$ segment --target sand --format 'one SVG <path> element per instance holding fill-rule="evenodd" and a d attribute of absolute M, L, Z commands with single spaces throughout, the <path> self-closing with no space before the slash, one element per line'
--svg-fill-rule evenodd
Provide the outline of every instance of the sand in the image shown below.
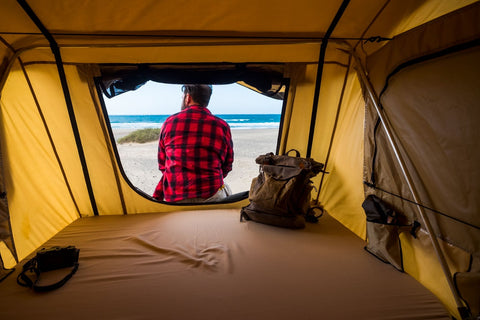
<path fill-rule="evenodd" d="M 258 166 L 255 162 L 255 158 L 259 155 L 271 152 L 275 153 L 278 133 L 278 129 L 232 129 L 232 137 L 234 145 L 234 159 L 233 168 L 224 181 L 231 187 L 233 193 L 249 190 L 252 179 L 258 175 Z M 121 161 L 122 166 L 128 178 L 134 185 L 148 194 L 152 194 L 158 182 L 161 177 L 161 173 L 158 169 L 157 158 L 157 141 L 141 144 L 136 143 L 116 144 Z M 124 136 L 133 131 L 129 129 L 112 129 L 116 140 Z"/>

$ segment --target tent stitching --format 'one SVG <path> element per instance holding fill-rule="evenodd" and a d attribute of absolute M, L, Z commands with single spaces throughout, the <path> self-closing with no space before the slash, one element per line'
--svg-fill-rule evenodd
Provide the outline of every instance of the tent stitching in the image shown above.
<path fill-rule="evenodd" d="M 23 73 L 26 81 L 30 90 L 38 112 L 41 119 L 51 147 L 56 159 L 58 164 L 70 196 L 75 207 L 78 215 L 80 218 L 80 210 L 76 201 L 73 194 L 70 183 L 68 181 L 65 170 L 63 166 L 56 147 L 49 129 L 44 115 L 41 109 L 40 104 L 36 95 L 33 87 L 27 72 L 20 58 L 18 58 Z"/>
<path fill-rule="evenodd" d="M 17 3 L 22 7 L 25 12 L 40 30 L 48 41 L 52 52 L 55 58 L 56 63 L 61 83 L 70 120 L 75 138 L 77 149 L 82 166 L 84 177 L 92 208 L 94 215 L 98 215 L 98 210 L 89 174 L 85 156 L 76 120 L 72 102 L 64 69 L 62 60 L 59 48 L 54 38 L 45 27 L 25 0 L 17 0 Z"/>

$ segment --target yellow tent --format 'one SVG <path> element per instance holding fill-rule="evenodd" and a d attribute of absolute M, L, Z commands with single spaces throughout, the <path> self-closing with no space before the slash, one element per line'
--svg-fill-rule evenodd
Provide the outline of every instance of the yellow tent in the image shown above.
<path fill-rule="evenodd" d="M 454 317 L 479 311 L 480 235 L 480 153 L 476 145 L 479 140 L 480 98 L 480 2 L 472 0 L 410 0 L 190 1 L 101 1 L 1 0 L 0 7 L 0 114 L 1 175 L 0 254 L 6 268 L 14 267 L 62 229 L 78 219 L 92 216 L 125 215 L 184 210 L 188 208 L 158 202 L 137 192 L 124 177 L 116 157 L 99 87 L 118 83 L 132 75 L 159 76 L 169 73 L 186 77 L 211 75 L 212 83 L 234 82 L 240 67 L 249 77 L 238 80 L 261 91 L 275 90 L 278 81 L 288 81 L 283 112 L 278 153 L 294 148 L 326 165 L 327 174 L 315 177 L 312 198 L 321 203 L 329 214 L 364 240 L 375 231 L 366 221 L 362 203 L 370 193 L 379 196 L 404 215 L 406 225 L 420 224 L 417 230 L 400 232 L 402 268 L 436 295 Z M 194 207 L 198 209 L 239 209 L 249 201 L 245 199 L 236 202 Z M 260 89 L 255 80 L 263 77 L 272 84 L 271 88 Z"/>

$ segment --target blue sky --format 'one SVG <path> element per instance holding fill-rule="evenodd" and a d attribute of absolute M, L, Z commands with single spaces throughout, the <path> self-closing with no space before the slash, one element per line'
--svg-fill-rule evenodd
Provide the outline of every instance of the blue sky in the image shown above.
<path fill-rule="evenodd" d="M 172 114 L 180 111 L 181 100 L 182 98 L 181 85 L 162 84 L 153 82 L 147 82 L 144 86 L 135 91 L 125 93 L 111 99 L 105 98 L 107 110 L 110 115 L 130 115 L 153 114 Z M 217 114 L 281 114 L 282 101 L 266 97 L 240 85 L 236 84 L 228 85 L 214 85 L 209 107 L 212 113 Z"/>

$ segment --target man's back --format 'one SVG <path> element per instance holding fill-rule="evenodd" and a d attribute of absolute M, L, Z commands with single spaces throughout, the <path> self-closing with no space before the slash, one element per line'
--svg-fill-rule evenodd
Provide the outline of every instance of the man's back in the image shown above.
<path fill-rule="evenodd" d="M 194 198 L 208 198 L 215 194 L 223 184 L 223 179 L 232 168 L 233 156 L 233 145 L 229 126 L 225 121 L 211 114 L 207 108 L 196 105 L 191 105 L 182 111 L 168 118 L 163 125 L 159 141 L 158 158 L 160 171 L 164 174 L 153 196 L 158 199 L 161 192 L 165 201 L 171 202 Z"/>

